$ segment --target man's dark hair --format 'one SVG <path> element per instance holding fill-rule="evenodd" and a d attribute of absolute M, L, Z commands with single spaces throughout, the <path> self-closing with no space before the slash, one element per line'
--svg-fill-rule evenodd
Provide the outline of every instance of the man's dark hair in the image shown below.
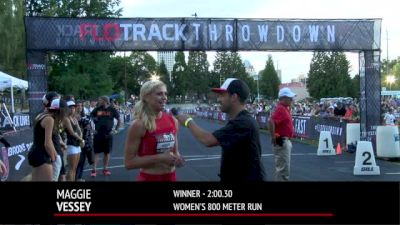
<path fill-rule="evenodd" d="M 241 80 L 233 80 L 229 85 L 227 89 L 228 93 L 233 94 L 237 94 L 239 97 L 241 103 L 245 103 L 248 97 L 250 92 L 249 88 L 247 84 Z"/>

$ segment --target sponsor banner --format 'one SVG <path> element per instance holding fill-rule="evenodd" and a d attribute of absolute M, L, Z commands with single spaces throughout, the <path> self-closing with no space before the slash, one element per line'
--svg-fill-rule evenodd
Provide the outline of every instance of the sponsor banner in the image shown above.
<path fill-rule="evenodd" d="M 342 145 L 346 143 L 346 124 L 348 123 L 337 118 L 327 118 L 304 116 L 292 116 L 293 123 L 294 127 L 294 137 L 302 138 L 319 141 L 319 136 L 321 131 L 327 131 L 331 132 L 333 144 L 335 145 L 340 142 Z M 208 119 L 212 119 L 222 121 L 227 120 L 227 117 L 225 113 L 214 111 L 198 111 L 197 116 Z M 264 129 L 268 129 L 268 123 L 269 113 L 261 112 L 254 116 L 259 125 L 260 128 Z"/>
<path fill-rule="evenodd" d="M 27 69 L 30 70 L 45 70 L 46 68 L 45 64 L 29 63 L 27 65 Z"/>
<path fill-rule="evenodd" d="M 308 117 L 306 116 L 293 116 L 294 132 L 296 137 L 299 137 L 319 141 L 319 136 L 321 131 L 327 131 L 331 132 L 333 144 L 335 145 L 340 142 L 342 145 L 345 143 L 346 133 L 346 122 L 342 121 L 337 118 Z"/>
<path fill-rule="evenodd" d="M 335 145 L 340 142 L 342 145 L 346 143 L 345 141 L 346 135 L 346 126 L 347 122 L 341 121 L 337 118 L 326 118 L 312 117 L 311 121 L 312 121 L 313 130 L 311 132 L 312 136 L 313 134 L 313 139 L 318 140 L 319 140 L 319 135 L 321 131 L 328 131 L 331 133 L 333 145 Z"/>
<path fill-rule="evenodd" d="M 294 116 L 292 117 L 294 128 L 294 135 L 297 137 L 309 139 L 314 139 L 311 137 L 312 127 L 313 127 L 311 123 L 311 117 L 298 116 Z"/>
<path fill-rule="evenodd" d="M 25 17 L 25 26 L 27 38 L 27 50 L 85 50 L 134 51 L 138 50 L 155 51 L 168 50 L 172 51 L 193 50 L 314 50 L 363 50 L 380 50 L 380 35 L 381 19 L 349 19 L 345 20 L 311 19 L 238 19 L 186 18 L 62 18 L 37 17 Z M 27 70 L 38 69 L 45 69 L 41 63 L 30 63 Z"/>
<path fill-rule="evenodd" d="M 33 129 L 24 129 L 26 130 L 21 130 L 15 133 L 12 133 L 8 135 L 4 135 L 4 138 L 12 145 L 8 149 L 2 148 L 1 160 L 8 162 L 8 176 L 2 178 L 2 181 L 20 181 L 26 176 L 31 173 L 32 167 L 29 165 L 27 157 L 28 151 L 33 142 Z"/>
<path fill-rule="evenodd" d="M 6 115 L 6 113 L 0 113 L 0 130 L 3 131 L 9 130 L 13 130 L 12 124 L 13 123 L 16 129 L 22 129 L 30 126 L 30 118 L 29 114 L 14 114 L 10 113 L 10 116 L 12 120 L 12 123 L 11 122 Z"/>

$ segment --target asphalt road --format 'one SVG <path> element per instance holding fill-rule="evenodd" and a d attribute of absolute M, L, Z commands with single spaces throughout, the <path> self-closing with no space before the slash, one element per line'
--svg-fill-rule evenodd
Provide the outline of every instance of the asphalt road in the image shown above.
<path fill-rule="evenodd" d="M 355 162 L 355 154 L 344 152 L 340 155 L 330 156 L 317 156 L 317 147 L 294 141 L 293 142 L 292 158 L 291 167 L 291 181 L 400 181 L 400 162 L 376 159 L 377 164 L 380 168 L 381 174 L 372 176 L 360 175 L 357 176 L 353 175 L 353 169 Z M 186 128 L 181 127 L 178 135 L 180 152 L 186 158 L 186 164 L 184 167 L 177 169 L 177 181 L 219 181 L 218 175 L 220 163 L 220 147 L 207 148 L 200 144 L 190 133 Z M 100 173 L 94 178 L 90 177 L 90 169 L 87 164 L 83 178 L 87 181 L 134 181 L 139 170 L 125 170 L 123 163 L 123 148 L 127 131 L 126 128 L 114 137 L 114 144 L 110 162 L 111 176 L 104 176 Z M 261 137 L 262 153 L 262 160 L 266 170 L 267 176 L 267 181 L 274 181 L 273 175 L 273 171 L 274 164 L 269 135 L 262 131 Z M 212 121 L 201 119 L 195 119 L 196 123 L 204 129 L 210 131 L 220 128 L 222 124 Z M 97 166 L 102 166 L 101 160 Z"/>

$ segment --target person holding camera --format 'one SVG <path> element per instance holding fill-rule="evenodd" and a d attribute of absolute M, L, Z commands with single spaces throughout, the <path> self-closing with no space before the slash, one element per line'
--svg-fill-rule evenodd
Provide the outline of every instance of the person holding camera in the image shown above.
<path fill-rule="evenodd" d="M 290 140 L 293 136 L 294 129 L 292 120 L 290 112 L 290 107 L 296 94 L 288 88 L 281 88 L 278 94 L 279 101 L 275 109 L 272 113 L 269 119 L 268 123 L 271 136 L 271 141 L 275 162 L 275 181 L 288 181 L 290 174 L 290 159 L 292 144 Z"/>

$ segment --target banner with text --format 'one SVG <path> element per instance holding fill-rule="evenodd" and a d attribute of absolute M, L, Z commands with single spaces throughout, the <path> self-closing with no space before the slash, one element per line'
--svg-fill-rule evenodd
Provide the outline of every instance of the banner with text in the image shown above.
<path fill-rule="evenodd" d="M 6 131 L 13 130 L 13 126 L 18 130 L 30 127 L 30 118 L 29 114 L 18 113 L 12 114 L 14 113 L 10 113 L 10 117 L 7 116 L 6 112 L 2 111 L 4 113 L 0 113 L 0 131 Z"/>
<path fill-rule="evenodd" d="M 27 158 L 28 151 L 30 147 L 33 143 L 33 129 L 25 129 L 17 132 L 4 135 L 4 138 L 12 145 L 8 149 L 2 146 L 0 159 L 3 161 L 7 168 L 8 172 L 1 177 L 1 181 L 20 181 L 32 171 L 32 167 L 29 164 Z"/>
<path fill-rule="evenodd" d="M 319 141 L 319 136 L 321 131 L 327 131 L 331 132 L 333 144 L 335 145 L 340 142 L 342 145 L 346 143 L 346 126 L 347 122 L 334 118 L 308 117 L 310 116 L 293 116 L 292 119 L 293 119 L 294 131 L 296 137 L 304 138 Z"/>
<path fill-rule="evenodd" d="M 231 19 L 203 18 L 69 18 L 25 17 L 25 24 L 27 39 L 27 49 L 32 50 L 104 50 L 117 51 L 142 50 L 151 51 L 174 50 L 287 50 L 295 51 L 300 50 L 380 50 L 380 41 L 381 19 L 348 19 L 344 20 L 312 19 Z"/>

